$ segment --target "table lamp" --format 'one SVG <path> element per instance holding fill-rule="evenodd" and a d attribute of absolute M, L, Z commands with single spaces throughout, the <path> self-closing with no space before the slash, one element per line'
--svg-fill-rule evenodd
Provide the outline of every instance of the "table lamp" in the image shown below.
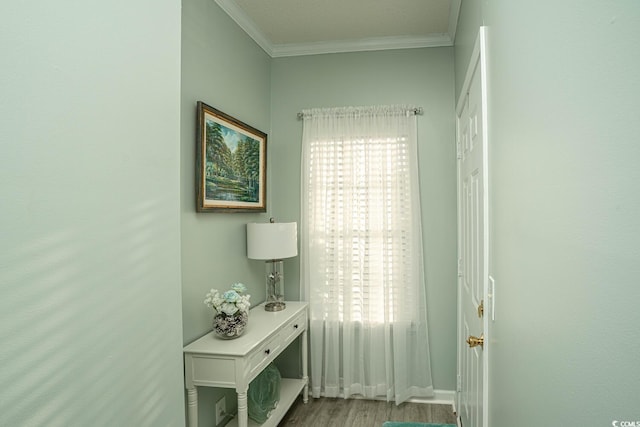
<path fill-rule="evenodd" d="M 285 309 L 286 305 L 284 301 L 284 282 L 283 259 L 297 256 L 297 223 L 276 223 L 272 217 L 269 223 L 247 223 L 247 255 L 249 259 L 265 260 L 266 270 L 266 292 L 265 311 L 280 311 Z"/>

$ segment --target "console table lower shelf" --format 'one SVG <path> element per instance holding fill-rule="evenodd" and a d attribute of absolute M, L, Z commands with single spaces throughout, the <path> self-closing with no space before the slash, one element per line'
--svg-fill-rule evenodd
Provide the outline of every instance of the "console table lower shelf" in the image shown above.
<path fill-rule="evenodd" d="M 270 417 L 262 424 L 256 422 L 249 418 L 248 423 L 248 427 L 276 427 L 303 390 L 306 384 L 306 381 L 299 379 L 282 378 L 280 389 L 280 400 L 277 406 L 271 413 Z M 238 420 L 235 416 L 230 422 L 226 424 L 226 427 L 238 427 Z"/>

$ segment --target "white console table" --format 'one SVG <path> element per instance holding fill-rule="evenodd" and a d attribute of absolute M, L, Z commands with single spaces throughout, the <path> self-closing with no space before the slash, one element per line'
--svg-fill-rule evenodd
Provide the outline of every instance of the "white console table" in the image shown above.
<path fill-rule="evenodd" d="M 236 388 L 238 404 L 238 415 L 227 425 L 242 427 L 254 426 L 275 427 L 283 417 L 298 395 L 302 392 L 304 403 L 308 401 L 307 351 L 307 302 L 286 302 L 286 309 L 278 312 L 266 312 L 262 304 L 250 310 L 248 323 L 243 335 L 233 340 L 220 339 L 211 332 L 184 347 L 185 373 L 185 386 L 187 390 L 188 417 L 189 427 L 198 427 L 198 407 L 197 386 Z M 296 379 L 282 378 L 279 403 L 265 423 L 260 425 L 248 419 L 247 392 L 249 384 L 257 375 L 300 335 L 302 335 L 302 378 Z"/>

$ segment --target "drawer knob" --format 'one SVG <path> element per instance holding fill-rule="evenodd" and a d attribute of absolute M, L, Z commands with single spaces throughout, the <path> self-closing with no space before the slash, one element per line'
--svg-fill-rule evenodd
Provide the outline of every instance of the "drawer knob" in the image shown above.
<path fill-rule="evenodd" d="M 270 349 L 266 349 L 265 352 L 266 355 L 269 355 L 270 353 Z"/>
<path fill-rule="evenodd" d="M 299 325 L 297 324 L 292 325 L 294 326 L 294 329 L 298 329 Z"/>

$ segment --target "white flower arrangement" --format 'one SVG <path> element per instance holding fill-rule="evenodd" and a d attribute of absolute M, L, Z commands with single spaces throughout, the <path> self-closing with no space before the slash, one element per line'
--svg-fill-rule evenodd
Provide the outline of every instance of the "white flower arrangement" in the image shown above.
<path fill-rule="evenodd" d="M 234 315 L 239 311 L 244 312 L 248 312 L 250 305 L 250 295 L 245 295 L 244 293 L 247 289 L 245 285 L 241 283 L 234 283 L 231 287 L 231 289 L 221 294 L 217 289 L 211 289 L 209 293 L 207 293 L 204 302 L 204 304 L 220 313 L 224 313 L 228 315 Z"/>

